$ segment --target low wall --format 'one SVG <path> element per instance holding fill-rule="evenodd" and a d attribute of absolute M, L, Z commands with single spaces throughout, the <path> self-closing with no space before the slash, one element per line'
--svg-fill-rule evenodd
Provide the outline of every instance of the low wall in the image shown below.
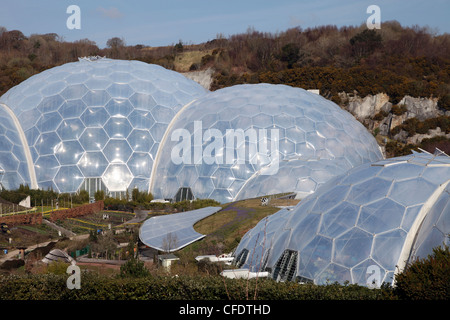
<path fill-rule="evenodd" d="M 102 211 L 104 207 L 104 202 L 102 201 L 97 201 L 97 202 L 70 209 L 57 210 L 50 213 L 49 220 L 52 222 L 56 222 L 54 221 L 70 218 L 78 217 L 87 215 Z"/>
<path fill-rule="evenodd" d="M 57 210 L 50 213 L 49 220 L 52 222 L 69 218 L 78 217 L 86 215 L 95 213 L 103 210 L 104 206 L 103 201 L 97 201 L 97 202 L 70 209 Z M 20 214 L 16 214 L 0 217 L 0 223 L 5 223 L 9 226 L 22 225 L 26 225 L 41 224 L 43 217 L 41 212 L 33 212 L 35 213 Z"/>
<path fill-rule="evenodd" d="M 41 224 L 42 222 L 42 213 L 40 212 L 33 212 L 35 213 L 21 214 L 17 214 L 0 217 L 0 223 L 6 223 L 9 227 L 17 225 L 26 225 Z"/>

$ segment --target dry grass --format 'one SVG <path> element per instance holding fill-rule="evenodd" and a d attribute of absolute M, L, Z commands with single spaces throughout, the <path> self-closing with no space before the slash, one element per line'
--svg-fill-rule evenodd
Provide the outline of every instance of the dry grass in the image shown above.
<path fill-rule="evenodd" d="M 200 51 L 187 51 L 180 53 L 177 54 L 175 58 L 174 64 L 175 66 L 175 70 L 179 72 L 188 72 L 192 64 L 201 62 L 202 57 L 208 54 L 211 54 L 213 50 L 202 50 Z"/>

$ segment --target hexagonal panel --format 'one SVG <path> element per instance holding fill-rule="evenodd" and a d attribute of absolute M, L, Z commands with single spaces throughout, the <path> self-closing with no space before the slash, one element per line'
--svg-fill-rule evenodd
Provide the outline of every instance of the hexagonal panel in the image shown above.
<path fill-rule="evenodd" d="M 67 86 L 60 94 L 65 100 L 69 100 L 80 99 L 85 95 L 88 90 L 84 84 L 75 84 L 73 85 Z"/>
<path fill-rule="evenodd" d="M 58 160 L 61 165 L 77 164 L 84 152 L 84 150 L 78 141 L 74 140 L 69 141 L 64 141 L 55 146 L 54 153 Z"/>
<path fill-rule="evenodd" d="M 82 99 L 88 107 L 103 107 L 111 98 L 111 96 L 106 91 L 102 90 L 89 90 L 83 97 Z"/>
<path fill-rule="evenodd" d="M 382 267 L 388 270 L 395 270 L 395 267 L 399 261 L 400 253 L 403 247 L 406 236 L 406 232 L 398 229 L 391 231 L 376 236 L 374 239 L 374 247 L 372 256 L 374 260 L 381 264 Z"/>
<path fill-rule="evenodd" d="M 414 204 L 425 202 L 434 191 L 437 188 L 433 184 L 422 178 L 417 179 L 395 182 L 389 195 L 390 198 L 394 199 L 404 205 L 407 206 Z"/>
<path fill-rule="evenodd" d="M 112 163 L 126 163 L 131 155 L 132 151 L 129 145 L 126 140 L 115 140 L 111 139 L 106 145 L 103 151 L 104 154 L 111 164 Z"/>
<path fill-rule="evenodd" d="M 127 84 L 112 83 L 107 89 L 106 89 L 112 98 L 126 99 L 130 97 L 134 92 L 132 88 Z"/>
<path fill-rule="evenodd" d="M 335 239 L 335 249 L 333 255 L 333 261 L 340 264 L 350 268 L 356 265 L 366 259 L 370 252 L 372 247 L 373 236 L 367 232 L 364 231 L 358 228 L 352 228 L 347 232 L 341 235 Z M 347 258 L 351 255 L 351 259 Z"/>
<path fill-rule="evenodd" d="M 64 119 L 71 118 L 79 118 L 86 108 L 86 104 L 80 99 L 76 99 L 78 100 L 72 100 L 66 101 L 59 107 L 58 111 Z"/>
<path fill-rule="evenodd" d="M 108 142 L 109 138 L 105 131 L 101 128 L 86 128 L 79 140 L 85 151 L 93 151 L 102 150 L 106 144 Z"/>
<path fill-rule="evenodd" d="M 59 113 L 57 112 L 52 112 L 48 113 L 42 114 L 38 121 L 37 120 L 36 126 L 42 134 L 43 133 L 48 132 L 52 132 L 56 130 L 62 121 L 62 119 Z"/>
<path fill-rule="evenodd" d="M 38 182 L 52 180 L 56 174 L 60 166 L 60 165 L 55 156 L 53 155 L 47 155 L 43 156 L 40 156 L 34 164 L 36 175 Z"/>
<path fill-rule="evenodd" d="M 80 137 L 85 128 L 84 124 L 79 119 L 75 118 L 71 119 L 63 120 L 57 130 L 58 135 L 64 140 L 78 140 Z"/>
<path fill-rule="evenodd" d="M 139 110 L 134 110 L 128 117 L 128 119 L 133 127 L 133 128 L 137 129 L 141 129 L 148 130 L 155 124 L 155 120 L 149 111 Z"/>
<path fill-rule="evenodd" d="M 153 161 L 149 155 L 148 153 L 138 153 L 134 152 L 128 161 L 127 164 L 130 170 L 134 177 L 141 177 L 148 178 L 150 177 L 151 169 L 152 169 Z"/>
<path fill-rule="evenodd" d="M 371 233 L 378 233 L 394 229 L 400 227 L 403 217 L 405 213 L 405 208 L 399 204 L 387 198 L 385 198 L 378 201 L 372 203 L 368 205 L 362 207 L 359 219 L 358 220 L 358 226 L 363 229 Z"/>
<path fill-rule="evenodd" d="M 130 133 L 132 129 L 131 125 L 130 124 L 126 118 L 111 117 L 106 123 L 104 126 L 105 131 L 106 131 L 110 138 L 127 138 Z"/>
<path fill-rule="evenodd" d="M 106 170 L 103 175 L 102 179 L 109 191 L 113 192 L 118 191 L 125 191 L 128 187 L 133 179 L 133 177 L 127 166 L 122 164 L 111 164 Z"/>
<path fill-rule="evenodd" d="M 369 203 L 373 201 L 379 200 L 387 196 L 389 192 L 392 182 L 382 179 L 376 177 L 367 181 L 354 185 L 351 190 L 347 199 L 352 202 L 356 204 L 364 204 Z"/>
<path fill-rule="evenodd" d="M 109 118 L 109 115 L 106 110 L 102 107 L 88 107 L 80 117 L 84 124 L 88 127 L 102 127 Z"/>
<path fill-rule="evenodd" d="M 151 113 L 153 117 L 157 122 L 169 124 L 175 115 L 174 111 L 170 108 L 159 105 L 156 105 L 153 109 L 152 107 Z"/>
<path fill-rule="evenodd" d="M 54 179 L 56 185 L 60 191 L 62 190 L 65 192 L 76 192 L 79 188 L 81 184 L 84 180 L 83 176 L 79 169 L 75 166 L 62 166 L 58 171 Z"/>
<path fill-rule="evenodd" d="M 139 93 L 134 93 L 129 99 L 129 100 L 133 105 L 136 109 L 151 111 L 153 107 L 157 105 L 156 101 L 153 98 L 153 97 L 147 94 Z"/>
<path fill-rule="evenodd" d="M 40 135 L 36 142 L 35 147 L 35 148 L 39 155 L 53 154 L 54 153 L 54 149 L 61 141 L 61 140 L 58 135 L 54 132 L 50 132 L 48 133 L 44 133 Z"/>
<path fill-rule="evenodd" d="M 37 106 L 37 109 L 43 113 L 55 111 L 64 103 L 64 99 L 59 95 L 54 95 L 52 96 L 48 96 L 43 98 L 42 102 Z"/>
<path fill-rule="evenodd" d="M 102 152 L 85 152 L 79 161 L 78 166 L 82 172 L 85 177 L 101 177 L 103 173 L 108 165 L 108 162 Z"/>
<path fill-rule="evenodd" d="M 150 134 L 147 130 L 142 130 L 134 129 L 130 134 L 127 139 L 133 151 L 138 152 L 150 152 L 151 149 L 154 143 L 154 141 Z"/>
<path fill-rule="evenodd" d="M 346 202 L 339 203 L 331 210 L 323 215 L 323 218 L 320 229 L 320 234 L 333 238 L 337 237 L 351 228 L 355 226 L 358 216 L 359 210 L 359 206 Z"/>
<path fill-rule="evenodd" d="M 109 101 L 105 106 L 105 108 L 111 116 L 116 117 L 126 117 L 130 114 L 133 109 L 133 107 L 129 101 L 128 99 L 118 99 L 114 98 Z"/>

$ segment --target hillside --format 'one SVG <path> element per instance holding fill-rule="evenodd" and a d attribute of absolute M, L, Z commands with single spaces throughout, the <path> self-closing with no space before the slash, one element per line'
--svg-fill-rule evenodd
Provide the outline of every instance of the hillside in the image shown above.
<path fill-rule="evenodd" d="M 96 55 L 119 59 L 134 59 L 156 64 L 183 73 L 189 72 L 188 76 L 213 90 L 237 84 L 262 82 L 285 84 L 306 89 L 319 89 L 321 95 L 332 100 L 351 112 L 374 134 L 386 150 L 387 156 L 396 156 L 418 147 L 426 149 L 431 145 L 450 153 L 450 130 L 447 120 L 441 118 L 450 116 L 450 34 L 438 34 L 426 27 L 403 27 L 397 21 L 383 22 L 381 30 L 368 30 L 365 25 L 344 27 L 324 26 L 306 29 L 294 28 L 275 34 L 258 32 L 250 27 L 246 33 L 233 35 L 226 38 L 219 35 L 216 39 L 200 44 L 185 44 L 181 41 L 177 44 L 160 47 L 145 45 L 127 46 L 124 39 L 114 38 L 108 40 L 109 47 L 101 49 L 93 42 L 87 39 L 71 42 L 63 41 L 57 34 L 34 35 L 26 36 L 18 30 L 8 31 L 0 26 L 0 94 L 29 77 L 46 69 L 76 60 L 81 56 Z M 426 117 L 418 117 L 417 110 L 426 109 L 431 102 L 434 111 Z M 402 131 L 402 125 L 414 118 L 421 123 Z M 369 106 L 363 117 L 354 110 L 360 110 L 364 103 Z M 381 94 L 386 96 L 383 104 L 379 104 L 374 97 Z M 424 121 L 439 123 L 440 127 L 424 125 Z M 423 127 L 430 127 L 424 132 Z M 415 131 L 418 126 L 423 129 Z M 414 137 L 416 133 L 423 135 Z"/>

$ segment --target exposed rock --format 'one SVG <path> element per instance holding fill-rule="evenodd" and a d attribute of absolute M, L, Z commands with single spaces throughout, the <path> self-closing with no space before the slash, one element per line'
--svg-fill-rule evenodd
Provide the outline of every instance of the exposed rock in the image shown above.
<path fill-rule="evenodd" d="M 343 92 L 338 95 L 341 100 L 341 107 L 353 114 L 360 122 L 364 124 L 369 131 L 375 131 L 377 128 L 379 135 L 388 136 L 390 130 L 404 123 L 407 119 L 416 118 L 420 121 L 445 115 L 449 115 L 450 112 L 446 112 L 438 108 L 438 98 L 417 98 L 409 96 L 405 96 L 397 105 L 406 107 L 402 114 L 394 113 L 393 106 L 389 101 L 389 96 L 383 92 L 376 95 L 369 95 L 363 98 L 359 97 L 356 93 L 350 94 Z M 430 131 L 426 134 L 417 134 L 410 138 L 407 132 L 402 130 L 392 138 L 403 143 L 419 144 L 423 139 L 438 136 L 445 136 L 450 138 L 450 134 L 446 134 L 439 128 Z M 386 115 L 384 118 L 374 117 L 382 111 Z"/>
<path fill-rule="evenodd" d="M 212 68 L 208 68 L 208 69 L 200 71 L 195 71 L 183 73 L 183 75 L 192 80 L 195 81 L 201 85 L 206 89 L 209 90 L 213 79 L 214 70 Z"/>
<path fill-rule="evenodd" d="M 437 117 L 444 114 L 438 107 L 438 98 L 417 98 L 406 96 L 399 102 L 399 105 L 405 105 L 407 109 L 406 115 L 407 119 L 416 117 L 418 120 L 422 121 L 431 118 Z"/>
<path fill-rule="evenodd" d="M 347 100 L 347 110 L 353 114 L 359 121 L 364 121 L 364 120 L 372 118 L 373 116 L 381 111 L 390 112 L 392 105 L 389 101 L 389 96 L 383 92 L 373 96 L 369 95 L 363 98 L 356 96 L 350 96 L 344 93 L 345 94 L 340 94 L 341 99 L 344 103 L 344 105 Z"/>
<path fill-rule="evenodd" d="M 448 134 L 442 131 L 440 127 L 435 128 L 437 129 L 430 129 L 427 134 L 415 134 L 414 136 L 406 138 L 406 143 L 413 144 L 419 144 L 421 143 L 423 139 L 436 137 L 437 136 L 443 136 L 450 139 L 450 133 Z"/>

